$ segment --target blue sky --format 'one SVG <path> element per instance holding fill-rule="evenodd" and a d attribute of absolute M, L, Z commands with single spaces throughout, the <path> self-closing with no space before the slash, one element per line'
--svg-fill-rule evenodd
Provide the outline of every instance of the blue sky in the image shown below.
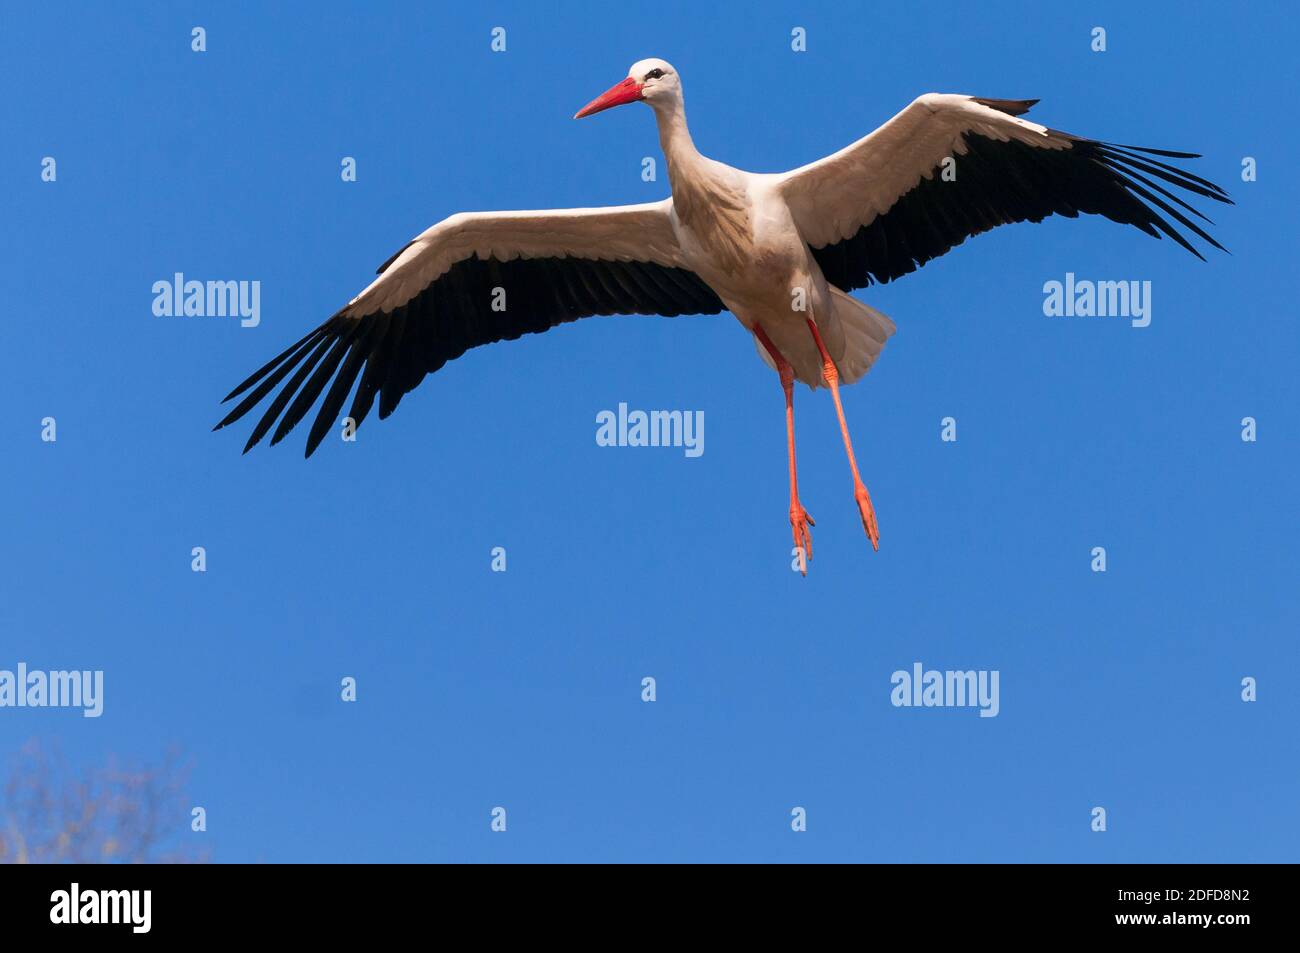
<path fill-rule="evenodd" d="M 40 737 L 80 764 L 183 747 L 194 761 L 189 800 L 208 810 L 201 842 L 217 861 L 1294 861 L 1297 857 L 1297 438 L 1294 128 L 1276 102 L 1297 83 L 1295 24 L 1281 6 L 977 5 L 700 4 L 252 5 L 15 6 L 0 37 L 5 320 L 0 665 L 105 670 L 105 713 L 0 708 L 0 755 Z M 614 204 L 663 198 L 668 184 L 640 180 L 642 156 L 659 156 L 651 112 L 634 106 L 575 124 L 572 113 L 647 55 L 667 58 L 681 70 L 695 143 L 708 155 L 757 172 L 792 168 L 856 139 L 926 90 L 1040 99 L 1039 122 L 1112 141 L 1204 152 L 1191 168 L 1228 188 L 1238 205 L 1207 209 L 1231 255 L 1192 256 L 1103 219 L 1014 226 L 977 238 L 897 283 L 859 293 L 899 325 L 877 366 L 844 397 L 860 463 L 880 516 L 881 552 L 864 540 L 829 395 L 797 393 L 801 497 L 817 521 L 810 575 L 791 573 L 781 390 L 731 316 L 598 318 L 470 353 L 429 379 L 389 418 L 302 460 L 303 432 L 241 458 L 247 424 L 212 435 L 222 395 L 347 300 L 413 234 L 456 210 Z M 706 453 L 596 446 L 594 416 L 619 404 L 705 412 Z M 261 323 L 153 316 L 151 285 L 174 274 L 261 281 Z M 1000 713 L 892 707 L 890 675 L 919 661 L 929 668 L 1000 671 Z M 1065 276 L 1153 282 L 1153 322 L 1044 317 L 1042 285 Z M 357 158 L 358 182 L 340 181 L 341 157 Z M 341 677 L 358 679 L 358 701 L 339 700 Z M 958 441 L 939 441 L 942 417 L 957 418 Z M 189 50 L 193 26 L 207 28 L 207 53 Z M 490 571 L 492 547 L 507 548 L 508 572 Z M 191 572 L 191 547 L 207 548 L 207 572 Z M 489 50 L 492 27 L 507 28 L 507 52 Z M 508 831 L 488 829 L 493 807 L 508 809 Z M 1107 572 L 1090 571 L 1092 547 L 1107 548 Z M 1240 700 L 1242 678 L 1258 679 L 1258 702 Z M 807 29 L 808 52 L 789 50 L 794 26 Z M 1244 156 L 1258 159 L 1258 182 L 1240 180 Z M 1107 29 L 1107 52 L 1090 51 L 1092 27 Z M 808 831 L 791 831 L 792 807 L 807 808 Z M 57 159 L 57 182 L 41 182 L 42 157 Z M 1258 420 L 1258 441 L 1241 441 L 1242 417 Z M 657 702 L 639 700 L 644 676 L 657 679 Z M 45 416 L 57 418 L 57 443 L 39 439 Z M 1107 831 L 1089 829 L 1094 806 L 1107 809 Z"/>

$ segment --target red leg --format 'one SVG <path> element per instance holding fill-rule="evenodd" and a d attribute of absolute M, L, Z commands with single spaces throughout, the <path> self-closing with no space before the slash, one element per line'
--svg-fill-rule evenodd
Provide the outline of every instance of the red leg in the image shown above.
<path fill-rule="evenodd" d="M 823 342 L 815 323 L 810 317 L 807 322 L 823 361 L 823 376 L 831 391 L 854 481 L 854 495 L 858 505 L 864 528 L 875 551 L 879 550 L 879 534 L 875 515 L 869 494 L 860 477 L 853 450 L 839 393 L 838 371 Z"/>
<path fill-rule="evenodd" d="M 806 563 L 812 559 L 811 535 L 808 526 L 815 526 L 815 522 L 803 507 L 798 498 L 793 409 L 793 387 L 794 373 L 790 364 L 773 344 L 761 326 L 755 323 L 754 333 L 776 364 L 785 397 L 790 485 L 790 510 L 789 515 L 795 546 L 802 548 L 805 555 L 805 566 L 803 573 L 806 577 Z"/>

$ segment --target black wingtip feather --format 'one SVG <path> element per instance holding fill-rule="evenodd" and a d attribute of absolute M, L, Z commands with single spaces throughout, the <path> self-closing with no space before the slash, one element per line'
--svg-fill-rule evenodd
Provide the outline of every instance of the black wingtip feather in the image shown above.
<path fill-rule="evenodd" d="M 301 364 L 292 378 L 286 383 L 255 427 L 246 446 L 246 450 L 256 445 L 275 422 L 291 398 L 298 390 L 307 376 L 321 360 L 330 344 L 329 338 L 323 338 Z"/>
<path fill-rule="evenodd" d="M 1104 143 L 1098 143 L 1099 150 L 1112 159 L 1127 165 L 1135 165 L 1181 187 L 1217 201 L 1233 204 L 1227 192 L 1221 187 L 1211 181 L 1179 167 L 1124 151 L 1125 147 L 1118 147 Z"/>
<path fill-rule="evenodd" d="M 336 339 L 331 349 L 320 362 L 308 381 L 301 389 L 284 414 L 271 440 L 272 447 L 281 441 L 307 413 L 340 363 L 351 343 L 352 337 L 356 329 L 355 324 L 350 331 Z"/>
<path fill-rule="evenodd" d="M 1189 159 L 1203 158 L 1202 154 L 1158 149 L 1122 144 L 1112 144 L 1117 147 L 1144 153 L 1172 158 Z"/>
<path fill-rule="evenodd" d="M 313 330 L 283 351 L 252 374 L 222 399 L 221 403 L 226 403 L 243 392 L 276 367 L 298 349 L 318 335 L 323 334 L 328 322 Z"/>
<path fill-rule="evenodd" d="M 367 343 L 374 329 L 373 324 L 362 334 L 355 338 L 341 365 L 337 375 L 330 387 L 309 433 L 305 449 L 305 458 L 310 458 L 326 434 L 337 418 L 342 406 L 364 362 Z"/>

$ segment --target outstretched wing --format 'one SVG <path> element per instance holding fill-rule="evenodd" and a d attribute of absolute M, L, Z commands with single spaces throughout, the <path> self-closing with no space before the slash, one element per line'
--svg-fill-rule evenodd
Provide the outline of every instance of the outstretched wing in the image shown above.
<path fill-rule="evenodd" d="M 1166 186 L 1231 204 L 1226 192 L 1213 183 L 1153 157 L 1188 159 L 1196 154 L 1113 145 L 1060 132 L 1020 118 L 1037 100 L 998 100 L 948 94 L 926 94 L 871 134 L 830 156 L 779 176 L 779 187 L 828 281 L 846 290 L 895 279 L 940 256 L 969 237 L 1005 223 L 1042 220 L 1050 215 L 1100 214 L 1116 222 L 1133 225 L 1154 237 L 1166 235 L 1201 258 L 1178 225 L 1217 248 L 1223 248 L 1185 212 L 1208 223 L 1208 219 Z"/>
<path fill-rule="evenodd" d="M 456 214 L 417 236 L 380 267 L 378 277 L 344 308 L 246 379 L 224 401 L 246 395 L 214 429 L 219 429 L 243 417 L 284 381 L 245 445 L 246 453 L 276 424 L 271 443 L 276 444 L 303 419 L 321 394 L 325 395 L 308 436 L 306 453 L 309 457 L 329 430 L 359 378 L 349 415 L 359 427 L 378 396 L 380 419 L 386 418 L 423 378 L 475 346 L 546 330 L 566 322 L 591 315 L 718 313 L 725 306 L 696 274 L 684 267 L 671 222 L 671 199 L 656 203 L 608 208 Z"/>

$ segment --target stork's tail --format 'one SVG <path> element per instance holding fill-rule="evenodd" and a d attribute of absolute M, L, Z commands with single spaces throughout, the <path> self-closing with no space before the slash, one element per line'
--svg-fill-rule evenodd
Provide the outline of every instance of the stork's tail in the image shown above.
<path fill-rule="evenodd" d="M 896 329 L 892 320 L 872 307 L 830 285 L 832 307 L 829 315 L 817 314 L 815 319 L 838 370 L 840 383 L 852 384 L 865 375 L 881 352 L 888 338 Z M 814 340 L 804 327 L 796 322 L 768 328 L 775 345 L 792 364 L 797 379 L 814 389 L 823 386 L 821 357 Z M 771 368 L 776 369 L 775 362 L 755 336 L 755 347 L 761 359 Z"/>
<path fill-rule="evenodd" d="M 881 352 L 887 340 L 897 330 L 894 322 L 888 316 L 833 286 L 830 289 L 834 303 L 834 320 L 840 324 L 845 345 L 843 357 L 834 355 L 843 384 L 852 384 L 865 375 Z"/>

